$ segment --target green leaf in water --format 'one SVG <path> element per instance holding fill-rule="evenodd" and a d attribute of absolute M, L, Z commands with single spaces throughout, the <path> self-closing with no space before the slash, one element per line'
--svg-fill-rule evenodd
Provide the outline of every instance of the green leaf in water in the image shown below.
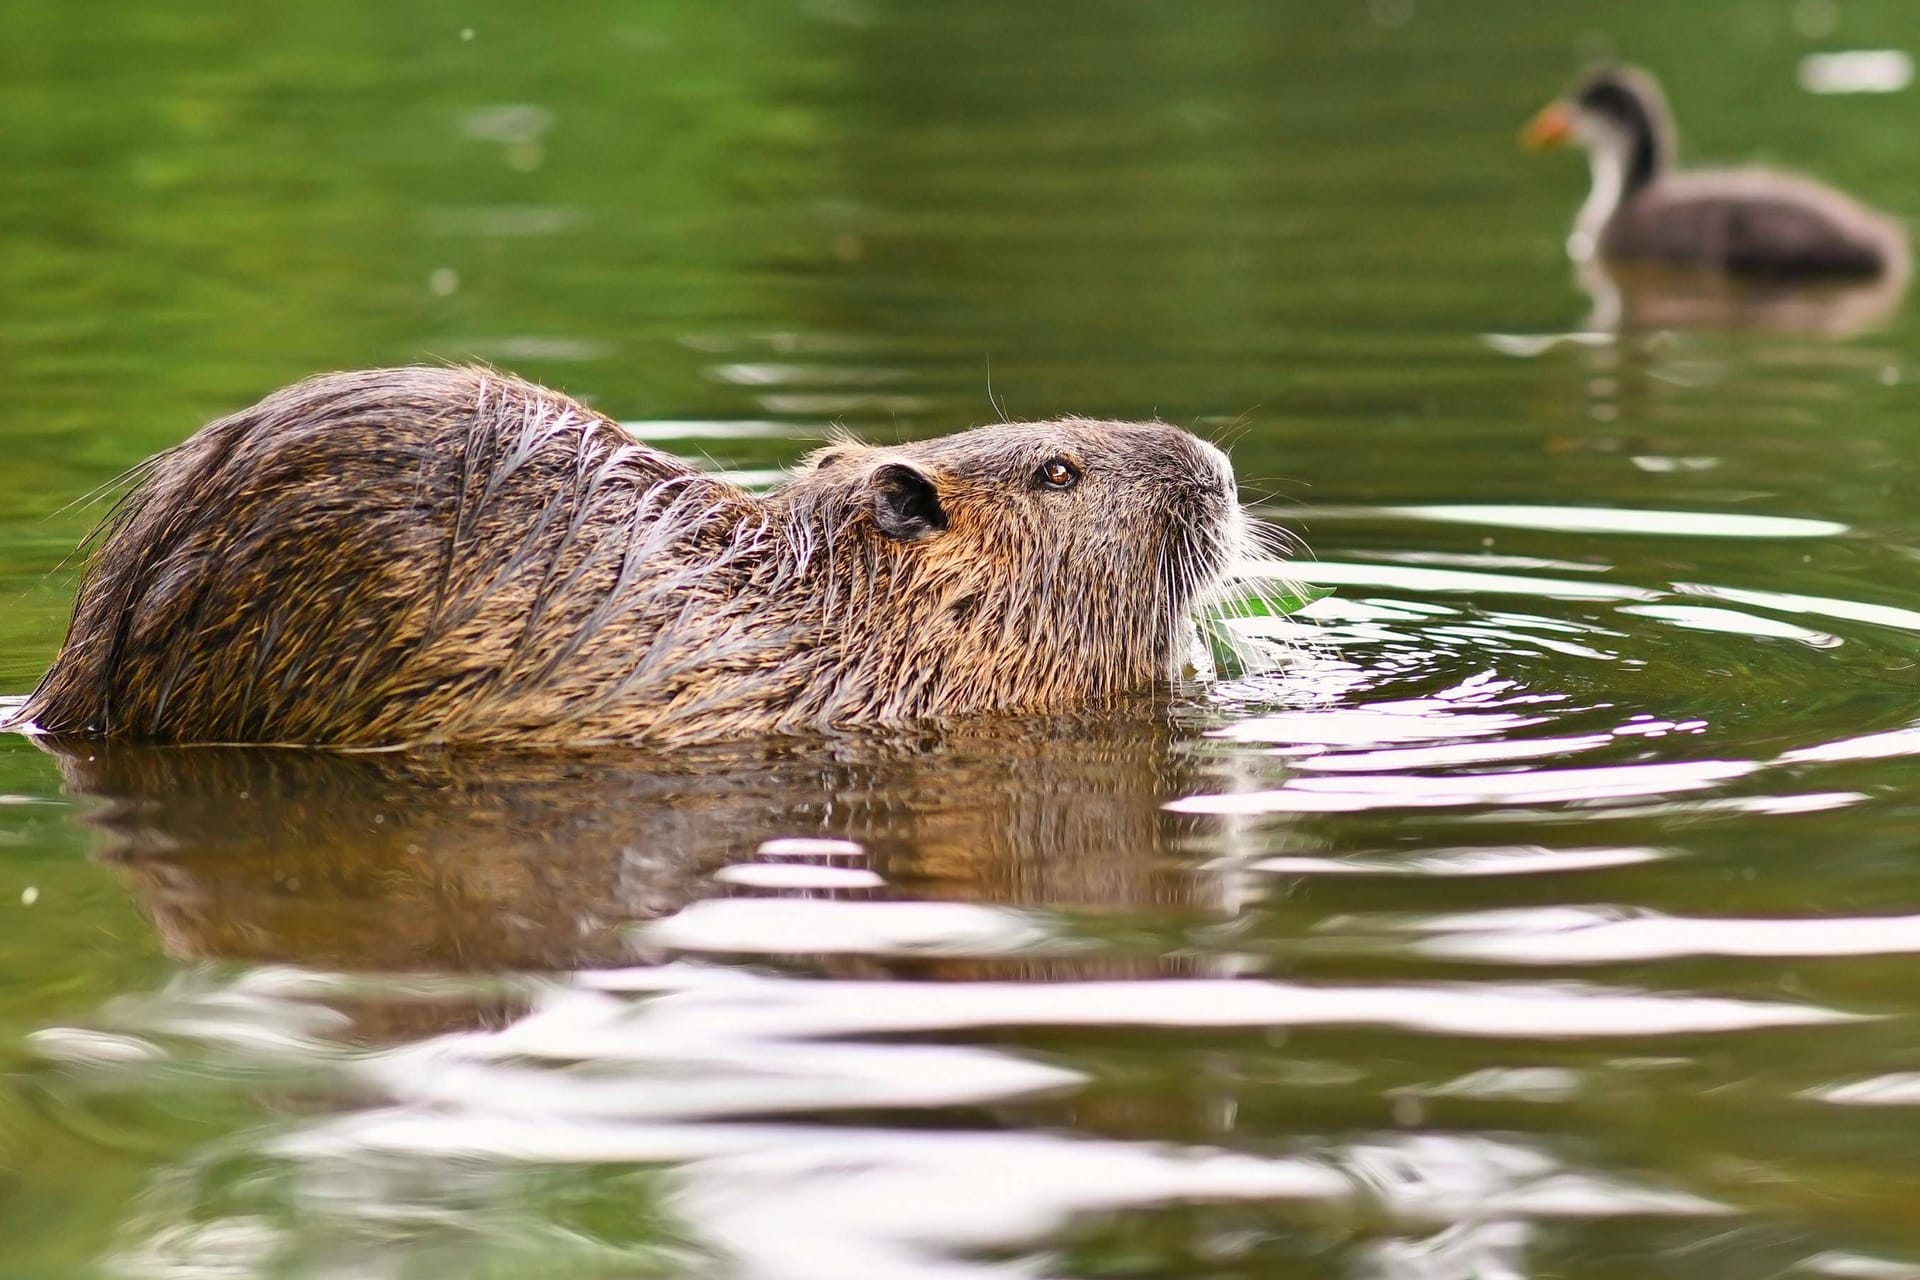
<path fill-rule="evenodd" d="M 1233 678 L 1272 669 L 1276 662 L 1275 645 L 1258 638 L 1236 634 L 1232 624 L 1240 620 L 1284 617 L 1332 594 L 1331 589 L 1269 579 L 1232 583 L 1200 609 L 1197 616 L 1198 629 L 1215 677 Z"/>
<path fill-rule="evenodd" d="M 1220 619 L 1285 616 L 1297 612 L 1310 604 L 1333 594 L 1332 589 L 1297 583 L 1266 582 L 1257 591 L 1245 584 L 1237 584 L 1229 589 L 1231 594 L 1208 605 L 1203 611 L 1203 617 Z"/>

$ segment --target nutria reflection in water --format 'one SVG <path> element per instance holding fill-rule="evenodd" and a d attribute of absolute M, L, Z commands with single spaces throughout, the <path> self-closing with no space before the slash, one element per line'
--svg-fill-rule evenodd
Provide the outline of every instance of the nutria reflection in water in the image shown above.
<path fill-rule="evenodd" d="M 711 878 L 724 865 L 752 861 L 758 843 L 778 836 L 858 840 L 885 887 L 853 895 L 1136 912 L 1204 904 L 1174 847 L 1190 821 L 1162 812 L 1162 803 L 1190 788 L 1202 763 L 1185 752 L 1159 716 L 1134 715 L 1040 724 L 993 723 L 971 733 L 832 744 L 809 750 L 683 749 L 671 754 L 351 754 L 228 748 L 181 749 L 40 740 L 57 758 L 68 791 L 95 801 L 87 820 L 106 835 L 99 857 L 119 870 L 174 957 L 287 963 L 341 972 L 561 971 L 626 964 L 645 954 L 629 926 L 671 915 L 697 898 L 730 892 Z M 1010 962 L 1021 976 L 1055 977 L 1166 971 L 1155 961 L 1036 958 Z"/>
<path fill-rule="evenodd" d="M 268 743 L 339 746 L 659 744 L 745 740 L 832 727 L 901 726 L 1001 711 L 1049 712 L 1101 704 L 1175 677 L 1191 653 L 1191 607 L 1253 544 L 1228 459 L 1219 449 L 1171 425 L 1078 419 L 997 425 L 886 449 L 843 441 L 821 451 L 772 494 L 756 495 L 636 441 L 615 422 L 562 395 L 487 369 L 400 368 L 321 376 L 280 392 L 151 460 L 103 528 L 60 653 L 23 713 L 48 733 L 155 743 Z"/>

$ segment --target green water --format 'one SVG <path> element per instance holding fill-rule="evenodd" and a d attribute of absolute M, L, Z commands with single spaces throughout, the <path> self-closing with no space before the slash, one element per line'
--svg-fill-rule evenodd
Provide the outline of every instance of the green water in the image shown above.
<path fill-rule="evenodd" d="M 1912 1128 L 1920 1102 L 1919 463 L 1915 310 L 1860 296 L 1740 309 L 1651 293 L 1633 303 L 1647 328 L 1577 341 L 1593 306 L 1561 254 L 1585 166 L 1515 150 L 1516 128 L 1584 59 L 1614 51 L 1665 72 L 1690 157 L 1803 166 L 1903 216 L 1920 214 L 1915 94 L 1812 96 L 1795 82 L 1806 53 L 1911 43 L 1904 3 L 939 3 L 81 6 L 0 0 L 0 696 L 26 693 L 57 647 L 95 488 L 205 422 L 315 369 L 480 358 L 574 392 L 666 446 L 759 481 L 839 423 L 879 440 L 1062 412 L 1166 419 L 1230 442 L 1246 493 L 1314 549 L 1302 575 L 1335 586 L 1282 671 L 1180 691 L 1168 710 L 781 749 L 555 760 L 105 750 L 56 756 L 19 737 L 0 742 L 0 1276 L 43 1277 L 842 1276 L 1373 1276 L 1920 1276 Z"/>

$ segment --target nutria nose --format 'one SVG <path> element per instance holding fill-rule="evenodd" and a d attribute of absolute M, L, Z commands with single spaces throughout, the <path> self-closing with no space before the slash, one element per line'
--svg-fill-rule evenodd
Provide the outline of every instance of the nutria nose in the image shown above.
<path fill-rule="evenodd" d="M 1229 500 L 1237 501 L 1237 481 L 1230 457 L 1220 448 L 1208 441 L 1194 437 L 1201 455 L 1207 462 L 1211 463 L 1225 493 Z"/>
<path fill-rule="evenodd" d="M 1206 496 L 1209 508 L 1216 500 L 1223 510 L 1238 507 L 1237 481 L 1231 461 L 1227 454 L 1212 443 L 1193 435 L 1182 433 L 1180 452 L 1183 460 L 1184 483 Z"/>

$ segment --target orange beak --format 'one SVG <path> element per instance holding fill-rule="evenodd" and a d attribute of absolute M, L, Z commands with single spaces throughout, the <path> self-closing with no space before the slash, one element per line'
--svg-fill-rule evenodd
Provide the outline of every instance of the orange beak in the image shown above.
<path fill-rule="evenodd" d="M 1526 149 L 1537 151 L 1566 145 L 1572 137 L 1572 118 L 1564 103 L 1556 101 L 1550 103 L 1538 112 L 1527 125 L 1520 135 L 1520 145 Z"/>

